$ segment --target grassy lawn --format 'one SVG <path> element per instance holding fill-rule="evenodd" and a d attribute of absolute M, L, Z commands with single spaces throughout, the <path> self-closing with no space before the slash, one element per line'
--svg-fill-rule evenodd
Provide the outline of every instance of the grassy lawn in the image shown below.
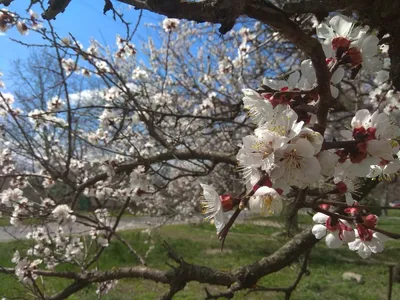
<path fill-rule="evenodd" d="M 152 236 L 155 247 L 147 259 L 149 266 L 165 269 L 169 268 L 165 263 L 167 259 L 166 252 L 162 245 L 163 240 L 167 241 L 175 251 L 183 256 L 187 262 L 206 265 L 221 269 L 228 269 L 247 264 L 272 253 L 285 242 L 285 238 L 278 238 L 273 235 L 278 229 L 270 227 L 248 224 L 236 225 L 227 238 L 224 253 L 219 251 L 220 244 L 216 237 L 214 226 L 207 224 L 198 225 L 176 225 L 164 227 L 156 231 Z M 355 253 L 345 248 L 337 250 L 327 249 L 324 242 L 320 242 L 311 254 L 310 276 L 303 278 L 298 288 L 294 293 L 292 299 L 344 299 L 358 299 L 367 300 L 386 299 L 388 268 L 382 264 L 368 264 Z M 167 291 L 167 286 L 148 281 L 134 280 L 121 280 L 113 291 L 102 299 L 158 299 L 161 294 Z M 119 266 L 134 265 L 138 263 L 119 242 L 115 241 L 105 251 L 99 267 L 103 269 Z M 300 267 L 300 263 L 296 263 L 279 272 L 268 276 L 260 280 L 259 284 L 266 287 L 280 287 L 289 285 L 293 282 Z M 396 262 L 400 261 L 400 241 L 391 241 L 386 244 L 384 252 L 373 256 L 369 261 L 379 262 L 384 261 Z M 144 256 L 150 243 L 145 243 L 149 236 L 138 230 L 121 233 L 137 251 Z M 18 283 L 12 278 L 8 276 L 0 275 L 0 297 L 6 296 L 10 298 L 21 296 Z M 15 249 L 29 246 L 18 243 L 12 242 L 0 244 L 0 266 L 12 267 L 10 260 Z M 191 283 L 173 299 L 205 299 L 204 285 Z M 243 292 L 237 294 L 234 299 L 284 299 L 283 294 L 269 293 L 251 293 L 247 295 Z M 96 286 L 91 287 L 69 298 L 79 300 L 97 299 L 95 292 Z M 342 274 L 347 271 L 358 273 L 363 275 L 365 283 L 361 284 L 342 280 Z M 60 280 L 53 280 L 45 285 L 51 295 L 72 282 Z M 398 220 L 391 218 L 381 218 L 380 227 L 390 230 L 398 230 Z M 393 299 L 400 299 L 400 284 L 394 284 Z M 310 223 L 311 216 L 300 216 L 300 223 Z M 223 291 L 223 288 L 210 286 L 210 292 Z M 273 220 L 279 222 L 279 217 Z M 398 212 L 392 215 L 399 216 Z M 59 269 L 66 268 L 60 265 Z"/>

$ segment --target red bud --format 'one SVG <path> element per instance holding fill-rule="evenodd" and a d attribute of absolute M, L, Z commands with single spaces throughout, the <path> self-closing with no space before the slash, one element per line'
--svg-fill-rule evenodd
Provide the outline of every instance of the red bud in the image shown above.
<path fill-rule="evenodd" d="M 222 194 L 224 195 L 220 195 L 220 199 L 223 209 L 223 211 L 228 211 L 232 210 L 234 205 L 233 206 L 232 196 L 229 194 Z"/>
<path fill-rule="evenodd" d="M 348 189 L 347 190 L 347 185 L 342 181 L 341 181 L 337 183 L 336 186 L 340 194 L 342 194 L 346 193 Z"/>
<path fill-rule="evenodd" d="M 364 224 L 369 227 L 374 227 L 372 228 L 376 227 L 378 219 L 378 217 L 377 216 L 373 214 L 369 214 L 369 215 L 362 217 L 363 221 L 363 225 Z"/>

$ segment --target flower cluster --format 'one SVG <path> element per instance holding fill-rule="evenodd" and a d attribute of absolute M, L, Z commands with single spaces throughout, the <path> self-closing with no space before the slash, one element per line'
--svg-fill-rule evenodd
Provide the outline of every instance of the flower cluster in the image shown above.
<path fill-rule="evenodd" d="M 323 40 L 323 47 L 325 54 L 329 61 L 333 62 L 340 61 L 351 64 L 354 67 L 362 67 L 366 70 L 372 72 L 377 72 L 381 70 L 383 65 L 383 61 L 378 54 L 378 45 L 379 41 L 378 37 L 369 33 L 369 27 L 356 27 L 355 25 L 356 21 L 348 17 L 338 14 L 331 18 L 328 24 L 322 22 L 317 28 L 317 36 Z"/>
<path fill-rule="evenodd" d="M 334 214 L 330 216 L 320 212 L 316 213 L 313 217 L 313 221 L 318 223 L 312 227 L 312 232 L 318 240 L 325 237 L 326 245 L 330 248 L 338 248 L 345 244 L 347 244 L 350 250 L 355 251 L 363 258 L 368 258 L 373 253 L 378 253 L 383 251 L 384 247 L 384 242 L 388 240 L 388 237 L 378 232 L 374 231 L 378 221 L 378 216 L 371 214 L 364 215 L 361 210 L 357 207 L 357 202 L 355 206 L 345 209 L 345 212 L 351 215 L 354 220 L 351 225 L 348 221 L 342 219 Z M 329 206 L 323 205 L 324 209 L 329 209 Z"/>
<path fill-rule="evenodd" d="M 7 207 L 13 208 L 13 210 L 10 219 L 10 224 L 16 226 L 20 225 L 23 217 L 27 218 L 32 215 L 31 208 L 32 210 L 33 203 L 29 201 L 26 197 L 23 196 L 23 191 L 19 188 L 10 188 L 3 191 L 0 196 L 1 200 L 1 203 Z"/>
<path fill-rule="evenodd" d="M 345 147 L 338 146 L 336 151 L 324 150 L 324 137 L 315 129 L 316 116 L 312 113 L 318 110 L 319 99 L 316 74 L 311 60 L 306 60 L 301 63 L 300 69 L 290 73 L 288 77 L 277 79 L 264 79 L 262 87 L 256 91 L 249 89 L 244 89 L 243 105 L 256 127 L 253 133 L 242 138 L 242 143 L 237 154 L 237 159 L 243 172 L 249 198 L 237 199 L 230 195 L 220 195 L 210 186 L 202 184 L 205 200 L 203 204 L 207 218 L 213 218 L 218 232 L 222 230 L 224 223 L 224 212 L 231 210 L 234 206 L 244 202 L 251 211 L 266 216 L 279 213 L 282 209 L 282 195 L 286 195 L 293 187 L 303 189 L 328 179 L 332 184 L 332 192 L 343 195 L 347 206 L 345 210 L 350 216 L 341 216 L 328 211 L 315 213 L 313 220 L 317 223 L 312 231 L 318 240 L 324 237 L 329 248 L 337 248 L 344 244 L 348 245 L 350 250 L 358 251 L 359 255 L 364 258 L 383 250 L 383 244 L 387 237 L 375 230 L 377 217 L 358 208 L 352 196 L 357 192 L 358 178 L 387 178 L 400 171 L 399 146 L 400 128 L 392 122 L 387 114 L 378 110 L 372 114 L 366 109 L 357 110 L 351 122 L 351 130 L 342 130 L 341 134 Z M 355 21 L 339 14 L 334 16 L 326 23 L 322 23 L 317 26 L 317 35 L 322 41 L 331 77 L 331 93 L 334 98 L 339 97 L 339 90 L 336 86 L 345 77 L 348 66 L 352 69 L 352 76 L 362 68 L 370 72 L 375 72 L 378 77 L 385 77 L 381 70 L 382 60 L 378 50 L 379 39 L 369 31 L 369 27 L 355 27 Z M 219 64 L 225 74 L 231 72 L 231 64 Z"/>
<path fill-rule="evenodd" d="M 167 18 L 163 20 L 162 25 L 162 26 L 166 33 L 167 32 L 172 32 L 176 30 L 180 22 L 179 19 L 171 18 Z"/>
<path fill-rule="evenodd" d="M 134 45 L 128 41 L 127 42 L 124 38 L 123 40 L 118 34 L 117 39 L 117 44 L 118 50 L 115 54 L 115 57 L 118 58 L 126 58 L 135 55 L 137 51 Z"/>
<path fill-rule="evenodd" d="M 74 213 L 73 212 L 68 205 L 64 204 L 62 205 L 58 205 L 52 212 L 52 213 L 54 217 L 59 223 L 60 224 L 67 224 L 75 222 L 76 218 L 75 216 L 70 213 Z"/>
<path fill-rule="evenodd" d="M 0 9 L 0 32 L 5 32 L 9 29 L 15 26 L 20 34 L 25 35 L 29 34 L 29 29 L 38 30 L 43 26 L 40 22 L 37 14 L 33 11 L 29 9 L 29 18 L 23 19 L 19 16 L 14 13 L 10 12 L 5 9 Z"/>
<path fill-rule="evenodd" d="M 349 149 L 342 149 L 335 152 L 339 158 L 334 173 L 334 180 L 342 192 L 346 193 L 346 198 L 349 205 L 353 204 L 351 194 L 347 192 L 352 190 L 353 182 L 356 177 L 379 178 L 387 178 L 396 173 L 400 168 L 400 163 L 398 154 L 399 150 L 399 144 L 397 140 L 400 136 L 400 128 L 396 125 L 392 124 L 387 114 L 377 111 L 372 114 L 366 109 L 357 111 L 351 122 L 351 126 L 352 130 L 342 130 L 341 134 L 345 139 L 356 143 L 356 147 Z"/>
<path fill-rule="evenodd" d="M 250 188 L 257 182 L 263 172 L 269 175 L 274 187 L 287 191 L 291 185 L 303 188 L 317 182 L 320 175 L 321 167 L 316 155 L 320 152 L 323 140 L 321 134 L 308 127 L 303 127 L 306 125 L 304 121 L 300 121 L 297 113 L 292 109 L 290 104 L 275 104 L 271 98 L 265 98 L 257 92 L 250 90 L 244 90 L 245 97 L 243 99 L 244 105 L 250 110 L 251 116 L 254 116 L 254 121 L 258 126 L 255 130 L 253 135 L 244 137 L 242 146 L 237 156 L 240 165 L 243 169 Z"/>
<path fill-rule="evenodd" d="M 107 229 L 100 229 L 96 227 L 92 227 L 90 231 L 90 236 L 91 236 L 93 240 L 97 240 L 97 243 L 102 247 L 106 247 L 110 244 L 109 243 L 107 236 L 107 230 L 109 227 L 110 228 L 112 224 L 110 215 L 107 209 L 98 209 L 94 212 L 97 220 L 100 226 Z"/>

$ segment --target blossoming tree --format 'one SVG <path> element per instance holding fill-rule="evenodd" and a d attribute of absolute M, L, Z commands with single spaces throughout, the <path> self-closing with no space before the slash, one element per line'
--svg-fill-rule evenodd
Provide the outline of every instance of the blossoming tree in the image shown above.
<path fill-rule="evenodd" d="M 396 174 L 400 170 L 399 151 L 400 129 L 395 121 L 398 103 L 394 89 L 398 86 L 396 46 L 400 41 L 390 27 L 378 26 L 375 19 L 365 19 L 361 13 L 358 21 L 342 14 L 320 14 L 343 9 L 337 3 L 320 10 L 288 4 L 282 10 L 266 1 L 123 1 L 139 9 L 144 9 L 165 15 L 159 41 L 148 40 L 141 51 L 131 42 L 135 31 L 110 1 L 105 1 L 104 11 L 110 11 L 127 25 L 126 36 L 117 36 L 117 49 L 108 48 L 93 40 L 86 48 L 73 37 L 58 37 L 50 20 L 46 22 L 31 11 L 28 18 L 4 9 L 0 10 L 0 30 L 5 31 L 15 26 L 22 35 L 32 31 L 42 36 L 54 60 L 51 69 L 57 79 L 51 85 L 39 84 L 43 92 L 31 91 L 32 105 L 11 93 L 1 90 L 2 133 L 1 176 L 10 183 L 1 193 L 1 209 L 15 227 L 34 216 L 42 225 L 32 226 L 27 236 L 33 245 L 24 253 L 16 251 L 12 260 L 16 268 L 0 268 L 1 272 L 14 275 L 37 299 L 64 299 L 92 284 L 98 284 L 98 294 L 105 294 L 122 278 L 142 278 L 170 285 L 170 290 L 162 299 L 170 299 L 191 281 L 226 286 L 226 293 L 215 295 L 206 292 L 206 298 L 231 297 L 239 290 L 254 288 L 260 278 L 284 268 L 303 255 L 307 258 L 314 245 L 323 238 L 329 248 L 347 247 L 363 258 L 383 251 L 386 239 L 399 239 L 398 233 L 384 231 L 378 227 L 378 219 L 361 200 L 382 179 Z M 178 215 L 189 219 L 198 207 L 201 191 L 202 205 L 207 219 L 213 219 L 222 245 L 239 214 L 245 209 L 267 216 L 280 213 L 284 205 L 294 214 L 301 208 L 311 208 L 315 225 L 296 235 L 272 255 L 234 270 L 224 271 L 188 263 L 167 247 L 168 255 L 179 265 L 168 272 L 146 267 L 146 257 L 138 253 L 117 231 L 122 215 L 134 204 L 140 204 L 145 213 Z M 139 263 L 135 266 L 103 270 L 95 267 L 108 245 L 116 240 L 122 242 Z M 51 277 L 70 279 L 69 285 L 55 294 L 48 294 L 42 282 Z M 69 1 L 50 1 L 48 7 L 36 0 L 45 9 L 43 19 L 51 19 L 68 7 Z M 83 194 L 95 200 L 95 211 L 89 215 L 80 213 L 76 206 Z M 74 234 L 76 223 L 90 229 L 90 240 Z M 257 21 L 248 26 L 233 27 L 241 14 Z M 278 290 L 290 296 L 307 268 L 306 258 L 305 265 L 293 286 Z M 41 201 L 28 200 L 23 190 L 28 185 L 34 189 Z M 200 25 L 178 19 L 222 24 L 219 31 L 224 37 L 214 35 L 216 28 L 208 23 Z M 109 201 L 118 203 L 118 215 L 113 219 L 107 208 Z M 87 79 L 79 91 L 69 84 L 78 77 Z M 61 263 L 78 267 L 79 271 L 61 271 L 55 267 Z M 52 193 L 51 187 L 59 184 L 67 187 L 64 193 Z M 139 50 L 148 56 L 146 63 L 136 59 Z M 223 218 L 226 211 L 234 211 L 229 220 Z M 363 11 L 356 0 L 351 9 Z M 344 118 L 348 129 L 336 118 Z M 32 184 L 34 178 L 40 186 Z"/>

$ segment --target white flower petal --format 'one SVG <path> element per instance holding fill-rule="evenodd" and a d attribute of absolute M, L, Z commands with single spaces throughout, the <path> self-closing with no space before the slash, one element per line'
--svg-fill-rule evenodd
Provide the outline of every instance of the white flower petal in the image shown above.
<path fill-rule="evenodd" d="M 279 91 L 282 88 L 286 86 L 287 82 L 283 80 L 276 80 L 264 78 L 263 80 L 263 84 L 266 85 L 272 89 L 275 90 Z"/>
<path fill-rule="evenodd" d="M 335 30 L 335 32 L 340 36 L 345 37 L 349 35 L 353 27 L 354 21 L 348 17 L 347 17 L 343 15 L 339 14 L 335 16 L 329 21 L 330 26 Z"/>
<path fill-rule="evenodd" d="M 400 170 L 400 161 L 397 159 L 392 162 L 388 163 L 384 169 L 383 168 L 383 173 L 384 175 L 388 175 L 396 173 Z"/>
<path fill-rule="evenodd" d="M 369 35 L 363 39 L 361 47 L 360 46 L 363 56 L 367 57 L 371 57 L 376 55 L 377 53 L 378 55 L 378 47 L 379 39 L 374 35 Z"/>
<path fill-rule="evenodd" d="M 207 218 L 211 218 L 213 217 L 220 211 L 222 211 L 221 207 L 222 207 L 220 199 L 218 193 L 211 186 L 204 184 L 200 184 L 203 189 L 204 193 L 205 203 L 207 208 L 205 213 L 208 214 L 212 214 Z"/>
<path fill-rule="evenodd" d="M 363 258 L 364 259 L 369 258 L 367 257 L 371 256 L 372 252 L 370 248 L 363 243 L 360 243 L 360 247 L 358 248 L 358 252 L 359 256 Z"/>
<path fill-rule="evenodd" d="M 321 168 L 321 174 L 325 176 L 329 176 L 333 175 L 334 171 L 334 169 L 338 161 L 339 157 L 339 156 L 334 153 L 327 150 L 320 152 L 317 157 L 319 161 Z"/>
<path fill-rule="evenodd" d="M 288 85 L 289 88 L 293 88 L 296 87 L 297 84 L 300 78 L 300 72 L 296 71 L 292 73 L 289 76 L 288 81 L 287 79 Z"/>
<path fill-rule="evenodd" d="M 389 141 L 373 140 L 371 140 L 367 142 L 367 148 L 366 146 L 367 151 L 370 155 L 374 157 L 383 158 L 387 160 L 393 160 L 393 156 L 392 149 L 391 145 Z"/>
<path fill-rule="evenodd" d="M 324 42 L 322 45 L 323 50 L 325 55 L 327 58 L 331 58 L 335 56 L 335 52 L 332 48 L 332 47 L 331 43 L 327 40 L 327 42 Z"/>
<path fill-rule="evenodd" d="M 379 165 L 372 165 L 370 169 L 370 171 L 367 175 L 366 177 L 369 178 L 374 178 L 378 176 L 382 175 L 383 170 L 382 169 Z"/>
<path fill-rule="evenodd" d="M 376 85 L 380 85 L 384 83 L 388 80 L 389 80 L 390 76 L 389 77 L 389 72 L 384 70 L 381 70 L 376 73 L 376 78 L 375 76 L 374 82 Z"/>
<path fill-rule="evenodd" d="M 356 239 L 352 242 L 348 243 L 348 246 L 351 251 L 357 251 L 360 247 L 362 243 L 360 239 Z M 357 236 L 357 233 L 356 234 Z"/>
<path fill-rule="evenodd" d="M 303 138 L 301 138 L 297 140 L 295 144 L 296 146 L 296 150 L 297 154 L 303 157 L 313 157 L 314 153 L 314 148 L 311 143 L 307 140 Z"/>
<path fill-rule="evenodd" d="M 345 193 L 346 204 L 349 206 L 352 206 L 353 205 L 355 201 L 352 196 L 350 192 L 346 192 L 348 193 Z"/>
<path fill-rule="evenodd" d="M 339 237 L 338 233 L 339 233 L 338 231 L 334 231 L 327 234 L 325 240 L 326 244 L 329 248 L 333 248 L 333 249 L 341 247 L 343 243 L 342 242 Z"/>
<path fill-rule="evenodd" d="M 374 237 L 380 241 L 382 242 L 386 242 L 386 241 L 390 240 L 390 237 L 387 236 L 383 234 L 378 232 L 374 232 L 373 234 L 373 238 Z"/>
<path fill-rule="evenodd" d="M 301 70 L 302 76 L 306 78 L 311 85 L 315 83 L 316 81 L 316 74 L 314 68 L 310 59 L 308 59 L 301 62 Z"/>
<path fill-rule="evenodd" d="M 345 230 L 342 233 L 342 239 L 344 243 L 347 243 L 354 242 L 356 237 L 355 232 L 354 230 L 349 231 Z"/>
<path fill-rule="evenodd" d="M 214 217 L 214 225 L 216 226 L 217 234 L 219 234 L 225 225 L 224 216 L 224 214 L 222 210 L 219 210 L 215 216 Z"/>
<path fill-rule="evenodd" d="M 314 234 L 317 239 L 319 239 L 323 238 L 326 234 L 326 228 L 325 226 L 320 224 L 315 224 L 312 229 L 312 233 Z"/>
<path fill-rule="evenodd" d="M 365 126 L 370 122 L 371 118 L 371 116 L 370 112 L 366 109 L 360 109 L 362 110 L 358 110 L 355 115 L 352 119 L 351 124 L 352 128 L 357 128 L 363 126 L 367 128 L 369 128 L 369 126 Z"/>
<path fill-rule="evenodd" d="M 378 253 L 383 251 L 384 249 L 383 243 L 382 243 L 377 239 L 373 238 L 371 241 L 365 242 L 367 246 L 368 247 L 369 247 L 372 253 Z"/>
<path fill-rule="evenodd" d="M 278 214 L 282 211 L 283 207 L 282 198 L 278 195 L 279 196 L 275 197 L 271 204 L 270 210 L 271 210 L 273 214 L 277 215 Z"/>
<path fill-rule="evenodd" d="M 381 70 L 382 70 L 383 64 L 383 62 L 381 58 L 377 56 L 373 56 L 375 57 L 363 57 L 363 60 L 362 65 L 364 69 L 370 72 L 377 72 Z"/>
<path fill-rule="evenodd" d="M 309 158 L 304 158 L 301 164 L 302 172 L 303 172 L 303 176 L 306 175 L 310 177 L 308 178 L 301 179 L 306 182 L 311 184 L 315 182 L 318 178 L 321 170 L 321 167 L 318 159 L 314 156 Z"/>
<path fill-rule="evenodd" d="M 317 223 L 324 224 L 325 224 L 329 217 L 325 214 L 319 212 L 317 213 L 313 216 L 313 221 Z"/>
<path fill-rule="evenodd" d="M 334 87 L 336 86 L 330 85 L 330 88 L 331 94 L 333 98 L 337 98 L 339 96 L 339 92 L 338 88 Z"/>
<path fill-rule="evenodd" d="M 333 29 L 326 24 L 325 23 L 320 23 L 316 29 L 317 36 L 322 39 L 330 39 L 334 37 Z"/>
<path fill-rule="evenodd" d="M 270 194 L 274 196 L 277 195 L 278 195 L 275 189 L 265 186 L 263 186 L 258 189 L 257 190 L 254 194 L 254 196 L 261 196 L 266 194 Z"/>
<path fill-rule="evenodd" d="M 333 74 L 331 78 L 331 83 L 335 85 L 336 84 L 337 84 L 342 81 L 343 78 L 345 74 L 345 72 L 343 68 L 339 67 Z"/>

